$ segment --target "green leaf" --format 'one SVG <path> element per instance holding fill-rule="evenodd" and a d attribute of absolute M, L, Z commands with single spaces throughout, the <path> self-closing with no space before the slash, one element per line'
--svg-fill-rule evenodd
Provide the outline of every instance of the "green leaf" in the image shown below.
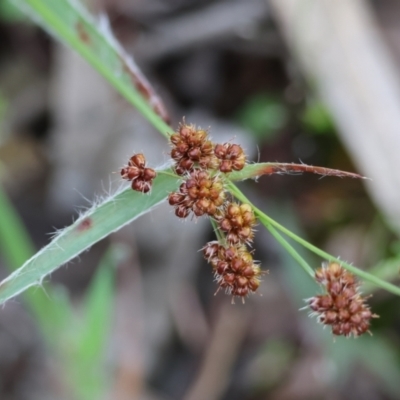
<path fill-rule="evenodd" d="M 105 365 L 105 351 L 112 324 L 113 310 L 115 268 L 123 255 L 118 247 L 114 246 L 106 252 L 88 289 L 83 307 L 83 311 L 74 327 L 73 331 L 69 330 L 69 347 L 65 348 L 63 356 L 66 362 L 68 375 L 80 399 L 98 399 L 105 393 L 110 381 L 108 377 Z"/>
<path fill-rule="evenodd" d="M 35 249 L 25 228 L 16 211 L 1 188 L 0 189 L 0 247 L 2 255 L 7 266 L 11 270 L 15 270 L 19 267 L 35 253 Z M 58 328 L 64 326 L 69 319 L 72 311 L 70 306 L 69 299 L 63 288 L 52 288 L 46 287 L 44 292 L 33 289 L 27 291 L 24 297 L 37 319 L 41 331 L 54 343 L 54 326 Z"/>
<path fill-rule="evenodd" d="M 106 253 L 101 262 L 86 295 L 84 303 L 84 315 L 85 319 L 83 332 L 79 341 L 80 353 L 79 359 L 83 362 L 96 362 L 96 357 L 100 358 L 107 339 L 112 315 L 114 291 L 114 275 L 117 262 L 118 256 L 116 248 L 113 248 Z"/>
<path fill-rule="evenodd" d="M 172 131 L 163 119 L 168 119 L 163 104 L 153 91 L 150 85 L 132 59 L 122 48 L 112 34 L 105 17 L 95 20 L 77 0 L 11 0 L 17 6 L 46 30 L 78 53 L 84 58 L 129 102 L 141 112 L 158 131 L 167 137 Z"/>
<path fill-rule="evenodd" d="M 152 191 L 148 194 L 139 193 L 127 188 L 109 197 L 99 204 L 94 206 L 85 213 L 74 223 L 57 234 L 51 242 L 0 283 L 0 304 L 22 292 L 32 286 L 41 284 L 46 276 L 103 238 L 139 217 L 167 198 L 167 194 L 177 189 L 179 181 L 174 174 L 164 171 L 160 171 L 154 182 Z"/>

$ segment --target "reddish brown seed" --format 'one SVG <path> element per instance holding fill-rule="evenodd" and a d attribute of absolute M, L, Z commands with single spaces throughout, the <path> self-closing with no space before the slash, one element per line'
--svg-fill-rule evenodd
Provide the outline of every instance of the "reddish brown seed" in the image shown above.
<path fill-rule="evenodd" d="M 181 205 L 177 207 L 176 207 L 175 211 L 175 215 L 180 218 L 186 218 L 189 214 L 189 210 L 185 207 Z"/>
<path fill-rule="evenodd" d="M 184 197 L 183 195 L 175 192 L 173 192 L 169 194 L 168 199 L 170 205 L 174 206 L 181 203 L 183 201 Z"/>
<path fill-rule="evenodd" d="M 224 146 L 221 144 L 217 144 L 215 145 L 214 154 L 219 158 L 224 158 L 226 154 L 226 150 Z"/>
<path fill-rule="evenodd" d="M 225 261 L 219 261 L 217 264 L 217 272 L 219 275 L 223 275 L 229 268 L 229 264 Z"/>
<path fill-rule="evenodd" d="M 260 284 L 260 280 L 257 278 L 253 278 L 249 280 L 248 285 L 249 289 L 254 292 L 257 290 Z"/>
<path fill-rule="evenodd" d="M 134 165 L 141 169 L 145 167 L 145 162 L 146 164 L 145 158 L 143 154 L 139 153 L 132 156 L 130 160 L 132 163 Z"/>
<path fill-rule="evenodd" d="M 206 244 L 206 245 L 203 249 L 203 253 L 205 258 L 208 260 L 213 257 L 217 256 L 219 250 L 220 244 L 219 246 L 218 242 L 210 242 Z"/>
<path fill-rule="evenodd" d="M 121 169 L 121 176 L 122 178 L 127 180 L 130 181 L 140 176 L 141 172 L 141 171 L 139 168 L 131 166 L 129 166 Z"/>
<path fill-rule="evenodd" d="M 248 266 L 242 271 L 242 275 L 246 277 L 247 278 L 252 278 L 255 274 L 255 272 L 253 268 L 251 267 L 253 266 Z"/>
<path fill-rule="evenodd" d="M 235 280 L 235 274 L 233 273 L 225 273 L 223 276 L 223 280 L 228 284 L 233 284 Z"/>
<path fill-rule="evenodd" d="M 219 170 L 224 173 L 227 173 L 232 172 L 232 164 L 230 160 L 223 160 L 220 165 Z"/>
<path fill-rule="evenodd" d="M 181 126 L 179 130 L 179 134 L 184 138 L 188 137 L 189 136 L 191 132 L 191 128 L 189 126 L 185 125 L 184 125 L 182 126 Z"/>
<path fill-rule="evenodd" d="M 151 168 L 145 168 L 143 172 L 143 179 L 146 181 L 152 181 L 156 176 L 157 175 L 155 170 Z"/>
<path fill-rule="evenodd" d="M 243 276 L 239 276 L 238 278 L 237 276 L 236 282 L 238 287 L 246 287 L 248 284 L 248 280 L 247 278 Z"/>

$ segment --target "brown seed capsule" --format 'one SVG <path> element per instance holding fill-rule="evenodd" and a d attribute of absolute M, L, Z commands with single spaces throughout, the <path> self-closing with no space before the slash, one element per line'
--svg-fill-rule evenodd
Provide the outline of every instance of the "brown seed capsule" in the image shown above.
<path fill-rule="evenodd" d="M 370 319 L 379 317 L 372 313 L 366 303 L 366 299 L 361 296 L 358 285 L 354 276 L 343 268 L 341 265 L 335 262 L 325 264 L 315 272 L 315 279 L 324 287 L 327 292 L 326 294 L 313 297 L 308 301 L 310 309 L 317 314 L 320 322 L 331 326 L 333 335 L 358 336 L 369 331 Z"/>
<path fill-rule="evenodd" d="M 132 156 L 128 162 L 127 166 L 121 169 L 121 176 L 122 178 L 132 182 L 131 186 L 133 190 L 138 191 L 145 193 L 149 192 L 152 186 L 152 182 L 156 176 L 156 171 L 151 168 L 146 168 L 146 162 L 145 158 L 143 154 L 139 153 Z"/>
<path fill-rule="evenodd" d="M 234 144 L 224 143 L 226 144 L 217 144 L 214 149 L 214 153 L 216 157 L 220 160 L 219 165 L 219 170 L 224 173 L 228 173 L 234 171 L 232 170 L 239 171 L 245 166 L 246 161 L 246 157 L 243 150 L 240 145 Z"/>

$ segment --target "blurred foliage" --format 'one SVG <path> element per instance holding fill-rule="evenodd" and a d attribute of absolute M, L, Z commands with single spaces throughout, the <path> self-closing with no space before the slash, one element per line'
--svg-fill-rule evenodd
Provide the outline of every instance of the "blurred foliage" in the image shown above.
<path fill-rule="evenodd" d="M 1 145 L 4 139 L 5 134 L 4 129 L 4 120 L 8 107 L 8 103 L 6 99 L 0 90 L 0 145 Z"/>
<path fill-rule="evenodd" d="M 304 125 L 306 129 L 312 133 L 319 134 L 331 134 L 335 132 L 335 126 L 332 118 L 328 110 L 323 103 L 315 99 L 313 99 L 308 101 L 306 106 L 301 116 L 301 120 Z"/>
<path fill-rule="evenodd" d="M 9 1 L 11 0 L 2 0 L 0 3 L 0 19 L 6 22 L 10 23 L 19 21 L 23 20 L 27 20 L 27 19 L 23 13 L 14 5 Z"/>
<path fill-rule="evenodd" d="M 275 137 L 278 136 L 283 127 L 287 124 L 289 117 L 289 113 L 285 105 L 280 101 L 268 94 L 263 93 L 254 96 L 247 100 L 247 101 L 239 112 L 237 117 L 240 124 L 245 128 L 252 132 L 258 142 L 266 141 L 266 142 L 274 140 Z"/>
<path fill-rule="evenodd" d="M 49 345 L 59 357 L 66 381 L 71 390 L 76 393 L 78 399 L 99 399 L 110 383 L 106 372 L 104 359 L 106 344 L 109 337 L 112 315 L 114 292 L 114 267 L 124 255 L 123 251 L 117 248 L 113 248 L 105 254 L 89 287 L 86 296 L 81 305 L 81 310 L 76 310 L 63 286 L 53 287 L 49 285 L 44 285 L 43 289 L 31 288 L 24 293 L 24 297 L 28 305 L 34 312 L 38 326 L 44 335 Z M 35 252 L 29 236 L 16 212 L 4 193 L 0 189 L 0 247 L 4 258 L 11 269 L 15 269 L 25 262 Z"/>

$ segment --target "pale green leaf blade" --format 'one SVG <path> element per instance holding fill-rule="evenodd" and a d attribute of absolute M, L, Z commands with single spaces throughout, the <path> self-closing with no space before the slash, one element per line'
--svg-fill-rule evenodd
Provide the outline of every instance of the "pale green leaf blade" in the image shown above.
<path fill-rule="evenodd" d="M 81 216 L 78 220 L 55 236 L 51 242 L 34 256 L 27 261 L 23 266 L 15 271 L 0 283 L 0 304 L 22 292 L 32 286 L 40 284 L 46 276 L 106 236 L 151 210 L 155 206 L 164 200 L 169 193 L 177 189 L 179 181 L 173 174 L 160 172 L 154 182 L 152 191 L 148 194 L 139 193 L 127 188 L 109 197 L 99 204 L 95 205 Z"/>

